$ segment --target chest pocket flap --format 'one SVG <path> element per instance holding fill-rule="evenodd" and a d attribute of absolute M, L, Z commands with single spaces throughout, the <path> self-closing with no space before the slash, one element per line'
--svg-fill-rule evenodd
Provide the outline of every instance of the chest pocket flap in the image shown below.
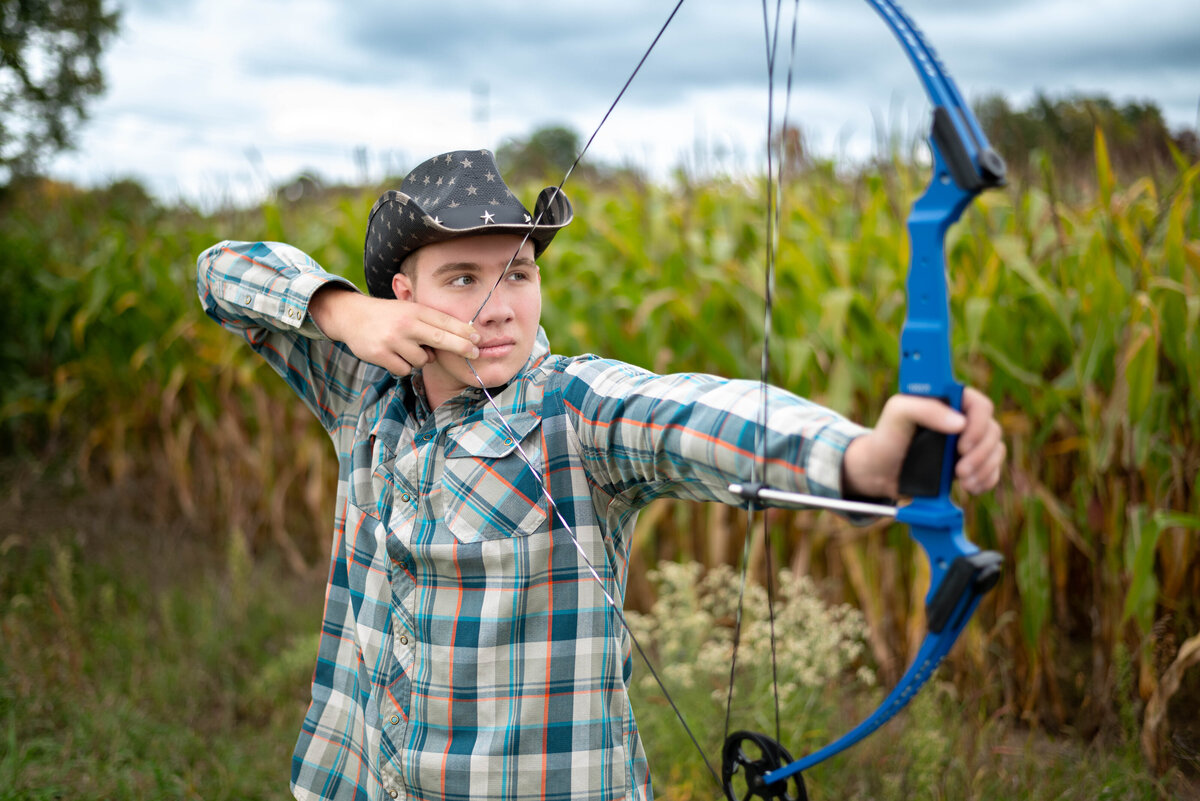
<path fill-rule="evenodd" d="M 539 426 L 542 418 L 537 410 L 509 415 L 507 428 L 495 414 L 488 414 L 481 420 L 464 425 L 448 433 L 443 488 L 446 492 L 445 523 L 461 542 L 526 536 L 547 527 L 547 506 L 537 478 L 517 449 L 517 444 L 539 472 L 545 469 Z"/>
<path fill-rule="evenodd" d="M 469 456 L 488 458 L 506 457 L 514 452 L 518 443 L 526 439 L 541 423 L 540 411 L 530 411 L 515 413 L 506 417 L 508 428 L 493 411 L 489 410 L 482 420 L 464 425 L 448 432 L 449 443 L 445 453 L 447 459 Z"/>

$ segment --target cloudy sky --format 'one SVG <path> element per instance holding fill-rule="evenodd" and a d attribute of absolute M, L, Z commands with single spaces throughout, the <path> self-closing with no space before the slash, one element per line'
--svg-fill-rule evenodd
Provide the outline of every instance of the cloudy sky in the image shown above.
<path fill-rule="evenodd" d="M 134 175 L 165 199 L 184 198 L 204 204 L 250 199 L 307 169 L 331 180 L 375 179 L 402 172 L 430 154 L 462 147 L 491 147 L 547 124 L 566 124 L 589 136 L 673 7 L 676 0 L 442 0 L 422 3 L 382 0 L 122 0 L 122 29 L 105 54 L 108 93 L 95 104 L 76 151 L 57 158 L 51 172 L 88 185 Z M 919 24 L 968 99 L 999 92 L 1020 105 L 1040 90 L 1055 97 L 1078 91 L 1158 103 L 1173 128 L 1196 127 L 1200 96 L 1200 2 L 1190 0 L 906 0 L 904 7 Z M 606 161 L 631 163 L 662 176 L 681 162 L 698 169 L 755 170 L 762 165 L 767 103 L 762 7 L 751 0 L 687 0 L 612 116 L 601 130 L 590 153 Z M 802 0 L 789 117 L 822 153 L 849 158 L 869 153 L 878 130 L 911 137 L 927 123 L 924 95 L 900 48 L 866 3 L 849 0 Z M 782 114 L 786 93 L 777 87 L 775 118 Z"/>

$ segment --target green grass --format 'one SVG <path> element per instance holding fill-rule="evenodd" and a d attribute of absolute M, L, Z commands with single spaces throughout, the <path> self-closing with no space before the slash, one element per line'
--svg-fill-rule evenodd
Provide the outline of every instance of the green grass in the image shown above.
<path fill-rule="evenodd" d="M 323 592 L 321 576 L 299 579 L 264 559 L 252 561 L 235 536 L 225 554 L 206 552 L 187 541 L 188 534 L 169 524 L 147 525 L 145 520 L 82 494 L 66 499 L 7 499 L 0 545 L 0 799 L 262 799 L 287 798 L 291 750 L 306 708 Z"/>

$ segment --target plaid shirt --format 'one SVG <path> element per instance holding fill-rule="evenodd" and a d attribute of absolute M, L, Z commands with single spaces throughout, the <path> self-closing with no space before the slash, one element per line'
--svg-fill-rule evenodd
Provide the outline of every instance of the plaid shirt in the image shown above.
<path fill-rule="evenodd" d="M 551 801 L 651 798 L 649 769 L 626 691 L 633 670 L 628 634 L 603 595 L 623 600 L 630 540 L 639 509 L 660 496 L 739 504 L 726 485 L 751 476 L 762 390 L 758 383 L 694 374 L 659 376 L 610 359 L 552 356 L 543 332 L 525 368 L 495 397 L 507 426 L 475 388 L 430 411 L 418 378 L 397 378 L 322 335 L 305 310 L 315 290 L 330 282 L 351 283 L 325 272 L 300 250 L 281 244 L 222 242 L 199 257 L 198 286 L 203 307 L 219 324 L 242 335 L 285 379 L 320 419 L 338 451 L 339 473 L 331 563 L 312 699 L 292 760 L 292 789 L 298 799 L 499 799 Z M 772 389 L 767 481 L 779 487 L 837 497 L 844 447 L 863 430 L 821 407 Z M 550 506 L 517 445 L 536 466 L 578 546 Z M 603 579 L 603 589 L 591 574 L 583 554 Z"/>

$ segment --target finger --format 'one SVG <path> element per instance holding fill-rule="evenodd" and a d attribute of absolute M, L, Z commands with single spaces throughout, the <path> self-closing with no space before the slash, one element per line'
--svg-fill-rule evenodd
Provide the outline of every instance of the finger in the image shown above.
<path fill-rule="evenodd" d="M 392 374 L 400 377 L 404 377 L 410 375 L 414 368 L 411 363 L 397 354 L 389 353 L 374 362 Z"/>
<path fill-rule="evenodd" d="M 479 351 L 474 342 L 468 337 L 460 336 L 437 326 L 426 322 L 418 322 L 409 334 L 412 340 L 422 346 L 449 352 L 470 359 L 479 357 Z M 476 338 L 480 336 L 468 327 L 468 333 Z"/>
<path fill-rule="evenodd" d="M 994 421 L 994 405 L 990 398 L 977 390 L 969 387 L 964 389 L 962 400 L 963 412 L 966 417 L 966 424 L 960 436 L 959 449 L 960 454 L 970 451 L 987 436 L 991 425 Z"/>
<path fill-rule="evenodd" d="M 902 421 L 910 430 L 915 426 L 921 426 L 942 433 L 950 434 L 961 433 L 966 422 L 965 416 L 941 401 L 933 398 L 901 394 L 892 396 L 885 405 L 884 414 L 880 416 L 882 423 L 884 416 L 892 416 L 892 422 Z"/>
<path fill-rule="evenodd" d="M 462 320 L 427 306 L 418 306 L 418 312 L 417 319 L 431 329 L 445 332 L 455 337 L 472 342 L 478 342 L 481 337 L 470 322 Z M 442 349 L 448 349 L 437 343 L 438 342 L 428 342 Z"/>
<path fill-rule="evenodd" d="M 995 458 L 994 453 L 999 449 L 1003 454 L 1002 429 L 996 421 L 990 419 L 982 428 L 982 432 L 975 437 L 975 441 L 971 442 L 967 445 L 962 444 L 967 438 L 965 434 L 960 440 L 958 467 L 962 475 L 980 472 L 987 463 Z"/>
<path fill-rule="evenodd" d="M 408 363 L 411 369 L 417 369 L 423 367 L 431 360 L 430 355 L 430 351 L 416 342 L 409 340 L 404 340 L 394 346 L 393 352 L 396 357 L 402 359 Z"/>
<path fill-rule="evenodd" d="M 964 470 L 961 460 L 956 471 L 956 476 L 963 487 L 973 494 L 977 494 L 993 489 L 999 482 L 1006 456 L 1006 449 L 1003 443 L 998 443 L 989 450 L 976 466 Z"/>

